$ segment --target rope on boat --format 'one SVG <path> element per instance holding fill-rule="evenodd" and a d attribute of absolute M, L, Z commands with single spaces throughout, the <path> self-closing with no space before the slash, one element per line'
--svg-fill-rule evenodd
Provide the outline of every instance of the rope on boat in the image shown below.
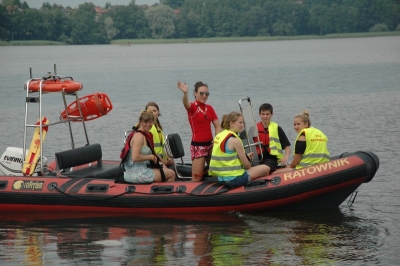
<path fill-rule="evenodd" d="M 126 194 L 142 194 L 149 195 L 153 193 L 145 192 L 141 192 L 133 191 L 127 187 L 126 191 L 120 194 L 100 199 L 88 199 L 75 196 L 65 192 L 57 188 L 55 184 L 51 187 L 60 193 L 75 199 L 87 201 L 102 201 L 109 200 L 122 196 Z M 189 193 L 185 191 L 180 190 L 176 191 L 172 191 L 167 194 L 183 194 L 195 196 L 212 196 L 225 193 L 234 188 L 231 188 L 227 190 L 223 190 L 216 193 L 210 194 L 195 194 Z"/>
<path fill-rule="evenodd" d="M 87 201 L 102 201 L 109 200 L 122 196 L 126 194 L 134 194 L 132 193 L 140 194 L 149 195 L 154 193 L 144 192 L 138 192 L 134 190 L 133 190 L 129 187 L 126 188 L 125 192 L 112 196 L 106 198 L 98 199 L 88 199 L 75 196 L 67 193 L 59 189 L 58 188 L 56 184 L 52 184 L 52 188 L 64 195 L 77 199 Z M 229 189 L 223 190 L 221 190 L 215 193 L 209 194 L 195 194 L 187 192 L 178 188 L 176 191 L 172 191 L 167 194 L 180 194 L 180 195 L 184 194 L 194 196 L 202 196 L 200 197 L 209 196 L 213 196 L 226 193 L 231 190 L 236 189 L 225 185 L 225 187 Z M 275 183 L 274 179 L 267 179 L 263 182 L 268 182 Z M 357 193 L 356 189 L 354 197 L 351 203 L 352 205 L 354 201 Z M 252 181 L 254 182 L 252 183 L 258 183 L 256 182 Z"/>
<path fill-rule="evenodd" d="M 139 194 L 144 194 L 149 195 L 153 193 L 144 192 L 140 192 L 132 191 L 128 189 L 124 192 L 120 194 L 113 196 L 105 198 L 99 199 L 88 199 L 75 196 L 64 192 L 57 188 L 56 185 L 53 185 L 52 188 L 64 195 L 71 197 L 75 199 L 87 201 L 102 201 L 109 200 L 122 196 L 126 194 L 134 194 L 132 193 Z M 221 191 L 213 194 L 194 194 L 182 191 L 175 191 L 168 194 L 183 194 L 195 196 L 211 196 L 225 193 L 232 189 L 228 189 L 230 190 Z"/>
<path fill-rule="evenodd" d="M 113 196 L 105 198 L 99 199 L 88 199 L 75 196 L 72 195 L 64 192 L 57 188 L 58 187 L 54 184 L 53 183 L 52 188 L 64 195 L 77 199 L 87 201 L 101 201 L 108 200 L 119 197 L 123 195 L 133 193 L 129 191 L 126 191 L 120 194 Z"/>
<path fill-rule="evenodd" d="M 358 193 L 358 192 L 357 188 L 350 196 L 348 201 L 347 206 L 350 207 L 352 206 L 355 200 Z"/>

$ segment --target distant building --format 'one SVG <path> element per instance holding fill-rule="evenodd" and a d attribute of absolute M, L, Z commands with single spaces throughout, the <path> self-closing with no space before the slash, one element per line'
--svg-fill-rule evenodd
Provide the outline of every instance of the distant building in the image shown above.
<path fill-rule="evenodd" d="M 6 7 L 8 14 L 12 14 L 17 11 L 24 11 L 16 5 L 12 6 L 10 5 Z"/>
<path fill-rule="evenodd" d="M 103 7 L 95 6 L 96 17 L 95 15 L 96 22 L 103 14 L 104 14 L 109 10 L 105 9 L 101 8 Z"/>
<path fill-rule="evenodd" d="M 62 12 L 67 16 L 69 16 L 72 11 L 70 8 L 62 8 Z"/>

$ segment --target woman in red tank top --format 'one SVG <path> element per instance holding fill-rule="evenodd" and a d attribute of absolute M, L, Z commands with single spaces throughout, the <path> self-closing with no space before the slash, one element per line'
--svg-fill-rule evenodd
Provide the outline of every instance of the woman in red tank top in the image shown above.
<path fill-rule="evenodd" d="M 209 90 L 207 84 L 200 82 L 195 82 L 194 89 L 195 102 L 189 102 L 188 95 L 188 87 L 186 83 L 178 82 L 178 87 L 183 93 L 182 103 L 187 111 L 188 118 L 192 133 L 191 145 L 190 145 L 192 164 L 192 181 L 201 181 L 204 172 L 205 163 L 209 164 L 212 148 L 213 135 L 212 132 L 211 125 L 212 123 L 215 129 L 215 134 L 218 134 L 221 130 L 220 124 L 214 108 L 210 105 L 206 104 L 209 94 Z"/>

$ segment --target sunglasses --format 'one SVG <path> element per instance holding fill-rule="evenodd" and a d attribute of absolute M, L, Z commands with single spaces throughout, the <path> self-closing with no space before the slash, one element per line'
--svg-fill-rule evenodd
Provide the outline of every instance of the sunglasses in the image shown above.
<path fill-rule="evenodd" d="M 202 96 L 206 95 L 207 97 L 211 94 L 208 92 L 199 92 L 200 96 Z"/>
<path fill-rule="evenodd" d="M 153 113 L 151 111 L 143 110 L 142 109 L 141 114 L 148 113 Z"/>

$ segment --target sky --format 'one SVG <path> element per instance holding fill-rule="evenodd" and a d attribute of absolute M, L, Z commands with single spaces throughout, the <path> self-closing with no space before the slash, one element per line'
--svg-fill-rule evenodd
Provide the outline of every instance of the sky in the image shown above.
<path fill-rule="evenodd" d="M 94 4 L 95 6 L 99 6 L 104 7 L 107 2 L 108 2 L 112 5 L 127 5 L 132 1 L 130 0 L 20 0 L 21 3 L 25 2 L 24 1 L 28 4 L 30 8 L 35 8 L 39 9 L 42 5 L 44 2 L 48 2 L 52 5 L 53 4 L 60 4 L 64 6 L 64 7 L 69 6 L 73 8 L 77 7 L 80 4 L 82 4 L 86 2 L 90 3 L 90 2 Z M 157 3 L 159 3 L 159 0 L 136 0 L 136 4 L 138 5 L 142 5 L 146 4 L 151 5 Z"/>

